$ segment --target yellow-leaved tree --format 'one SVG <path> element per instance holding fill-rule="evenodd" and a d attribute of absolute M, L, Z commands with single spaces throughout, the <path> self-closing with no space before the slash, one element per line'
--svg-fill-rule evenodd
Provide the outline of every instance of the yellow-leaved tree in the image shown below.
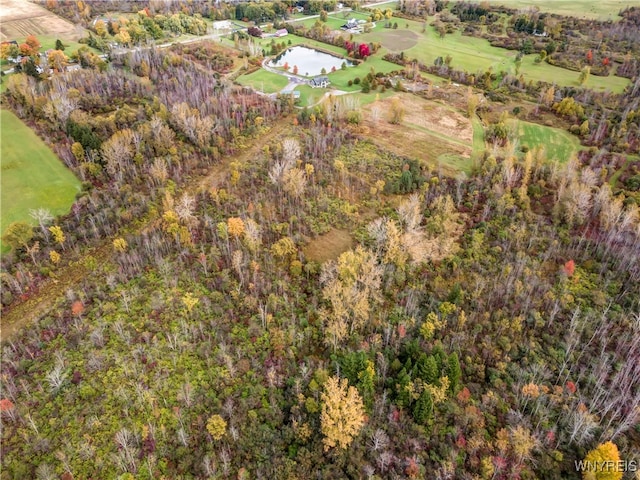
<path fill-rule="evenodd" d="M 623 476 L 623 472 L 619 467 L 620 456 L 617 446 L 613 442 L 609 441 L 599 445 L 588 453 L 585 458 L 583 464 L 585 467 L 583 471 L 583 479 L 588 480 L 621 480 Z"/>
<path fill-rule="evenodd" d="M 323 441 L 325 451 L 335 447 L 345 450 L 359 433 L 364 424 L 364 407 L 362 399 L 356 388 L 348 385 L 348 380 L 335 376 L 327 379 L 324 385 L 324 391 L 321 396 L 322 405 L 321 416 L 321 430 L 324 436 Z"/>
<path fill-rule="evenodd" d="M 226 434 L 227 423 L 220 415 L 216 414 L 211 416 L 208 420 L 206 427 L 207 430 L 214 440 L 219 440 Z"/>

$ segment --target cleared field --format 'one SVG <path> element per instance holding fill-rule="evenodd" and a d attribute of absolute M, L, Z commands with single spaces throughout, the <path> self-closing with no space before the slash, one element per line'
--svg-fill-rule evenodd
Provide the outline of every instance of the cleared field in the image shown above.
<path fill-rule="evenodd" d="M 512 8 L 526 8 L 537 7 L 542 11 L 581 18 L 605 20 L 615 20 L 620 18 L 617 15 L 620 10 L 628 6 L 632 6 L 636 2 L 625 0 L 536 0 L 532 1 L 528 0 L 488 0 L 493 5 L 502 5 Z"/>
<path fill-rule="evenodd" d="M 356 41 L 381 42 L 383 49 L 375 56 L 382 56 L 386 53 L 404 51 L 407 58 L 415 59 L 427 65 L 433 65 L 436 58 L 449 55 L 452 59 L 451 66 L 471 73 L 484 72 L 491 68 L 493 72 L 507 71 L 515 75 L 515 58 L 518 52 L 492 46 L 486 39 L 464 36 L 459 32 L 447 35 L 442 40 L 433 26 L 427 26 L 424 33 L 422 23 L 398 18 L 398 30 L 384 29 L 357 36 Z M 523 58 L 520 72 L 526 80 L 541 81 L 552 81 L 562 86 L 579 86 L 579 73 L 544 63 L 534 64 L 535 55 L 529 55 Z M 613 76 L 601 77 L 591 75 L 586 85 L 595 90 L 608 90 L 620 94 L 630 82 L 628 79 Z"/>
<path fill-rule="evenodd" d="M 274 73 L 261 69 L 249 74 L 238 77 L 236 81 L 240 84 L 253 87 L 255 89 L 265 93 L 276 93 L 280 91 L 289 83 L 285 76 Z"/>
<path fill-rule="evenodd" d="M 444 173 L 454 175 L 460 171 L 469 173 L 472 167 L 472 154 L 474 150 L 474 124 L 455 109 L 408 94 L 402 93 L 383 98 L 368 104 L 363 108 L 364 114 L 363 127 L 373 141 L 381 147 L 397 154 L 415 159 L 428 164 L 432 167 L 442 168 Z M 404 111 L 404 117 L 399 124 L 389 123 L 389 113 L 397 101 Z"/>
<path fill-rule="evenodd" d="M 1 182 L 1 199 L 0 218 L 2 234 L 10 222 L 19 221 L 34 222 L 29 215 L 29 209 L 45 208 L 55 215 L 67 213 L 75 198 L 76 193 L 80 190 L 80 183 L 38 136 L 12 113 L 6 110 L 0 110 L 0 154 Z"/>
<path fill-rule="evenodd" d="M 578 138 L 562 129 L 550 127 L 528 122 L 514 120 L 509 123 L 509 127 L 513 128 L 520 144 L 531 149 L 541 147 L 545 148 L 547 159 L 562 162 L 568 161 L 578 150 L 582 148 Z"/>
<path fill-rule="evenodd" d="M 40 6 L 25 0 L 2 0 L 2 6 L 0 10 L 0 41 L 20 40 L 29 35 L 48 36 L 68 41 L 77 40 L 83 35 L 84 29 L 52 13 Z"/>

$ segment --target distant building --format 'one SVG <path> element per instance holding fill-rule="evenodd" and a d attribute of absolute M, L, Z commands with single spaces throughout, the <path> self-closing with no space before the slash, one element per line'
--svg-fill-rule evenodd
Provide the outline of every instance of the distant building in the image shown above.
<path fill-rule="evenodd" d="M 214 21 L 213 24 L 213 29 L 216 30 L 231 30 L 233 27 L 232 22 L 229 20 L 223 20 L 221 21 Z"/>
<path fill-rule="evenodd" d="M 347 23 L 341 26 L 341 29 L 345 30 L 349 30 L 358 27 L 358 21 L 354 18 L 350 18 Z"/>
<path fill-rule="evenodd" d="M 325 88 L 330 84 L 329 80 L 327 76 L 320 76 L 313 78 L 310 82 L 310 86 L 313 88 Z"/>
<path fill-rule="evenodd" d="M 288 33 L 287 29 L 280 29 L 276 31 L 275 36 L 278 37 L 283 37 L 288 35 Z"/>

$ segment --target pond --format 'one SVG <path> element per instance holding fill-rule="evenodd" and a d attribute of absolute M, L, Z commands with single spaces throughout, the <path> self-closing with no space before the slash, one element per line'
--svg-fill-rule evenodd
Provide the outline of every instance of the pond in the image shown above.
<path fill-rule="evenodd" d="M 333 67 L 337 70 L 341 68 L 342 64 L 345 63 L 349 66 L 353 66 L 354 62 L 336 56 L 303 46 L 293 46 L 281 53 L 270 62 L 268 66 L 275 67 L 283 67 L 286 63 L 290 67 L 288 71 L 293 73 L 295 65 L 298 69 L 298 75 L 309 76 L 316 76 L 321 74 L 324 67 L 326 73 L 330 73 Z"/>

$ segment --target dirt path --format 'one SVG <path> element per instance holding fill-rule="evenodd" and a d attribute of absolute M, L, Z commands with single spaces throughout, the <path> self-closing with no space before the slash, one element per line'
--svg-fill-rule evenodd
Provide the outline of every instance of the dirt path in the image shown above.
<path fill-rule="evenodd" d="M 0 341 L 4 342 L 10 339 L 21 329 L 36 321 L 49 313 L 59 299 L 63 298 L 66 292 L 79 286 L 84 279 L 93 275 L 101 275 L 102 268 L 113 263 L 113 256 L 112 238 L 102 240 L 100 244 L 57 270 L 55 278 L 48 279 L 39 286 L 37 292 L 24 301 L 14 304 L 2 314 L 0 325 Z M 195 193 L 203 188 L 212 188 L 223 182 L 228 172 L 229 165 L 232 161 L 249 162 L 257 156 L 263 147 L 265 138 L 273 139 L 283 136 L 291 122 L 291 118 L 284 118 L 276 121 L 266 133 L 257 138 L 251 140 L 250 144 L 237 154 L 227 156 L 218 164 L 214 165 L 206 175 L 202 177 L 194 178 L 190 183 L 183 186 L 183 190 Z M 96 261 L 90 269 L 83 260 L 90 256 Z M 152 217 L 146 224 L 139 227 L 137 231 L 141 232 L 156 220 Z"/>

